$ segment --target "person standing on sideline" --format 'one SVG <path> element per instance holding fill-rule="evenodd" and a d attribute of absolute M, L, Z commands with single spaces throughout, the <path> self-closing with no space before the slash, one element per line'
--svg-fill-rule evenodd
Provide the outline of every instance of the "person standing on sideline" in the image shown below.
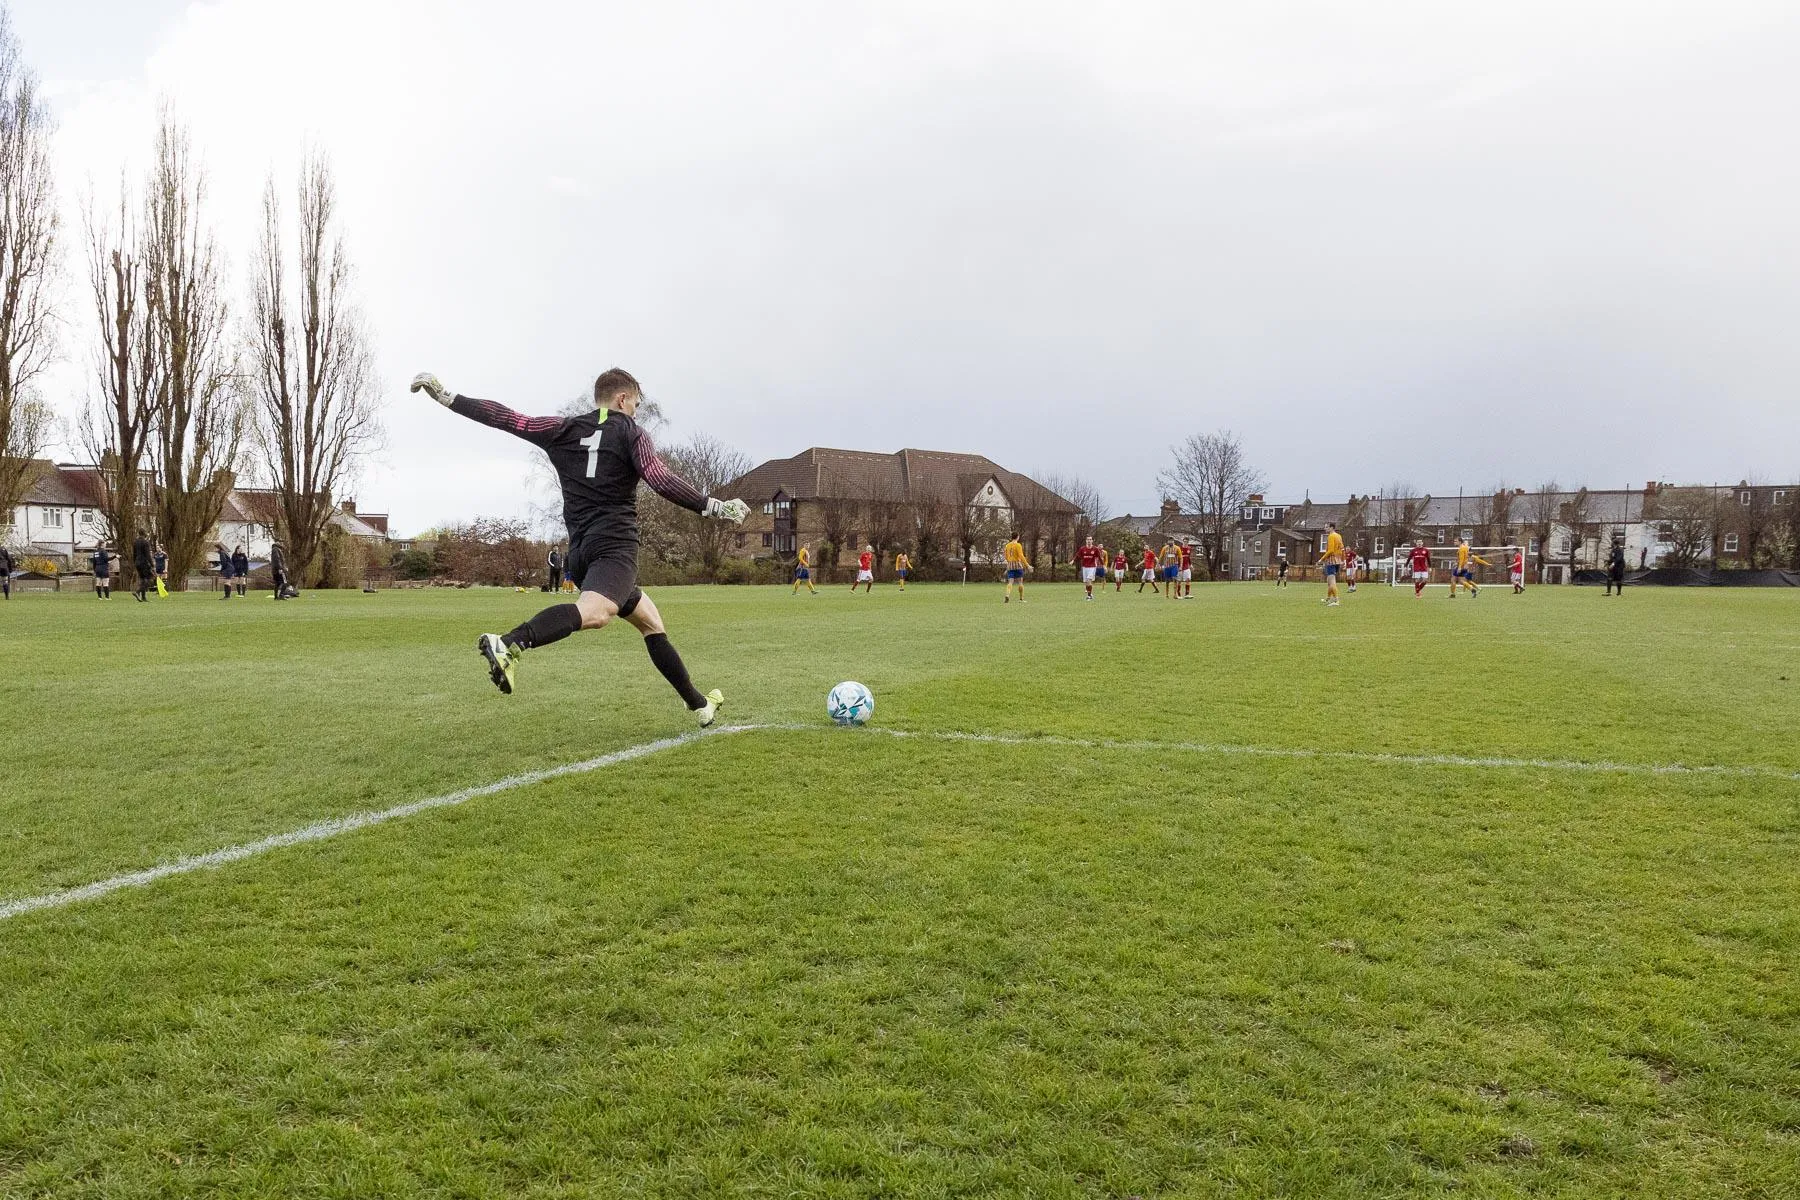
<path fill-rule="evenodd" d="M 230 600 L 232 592 L 233 568 L 232 556 L 222 543 L 215 543 L 216 557 L 216 562 L 222 586 L 222 599 Z"/>
<path fill-rule="evenodd" d="M 159 596 L 166 596 L 167 592 L 166 581 L 167 577 L 168 559 L 166 549 L 159 543 L 154 546 L 153 557 L 153 563 L 156 585 Z"/>
<path fill-rule="evenodd" d="M 133 541 L 133 565 L 135 577 L 135 586 L 132 593 L 133 597 L 140 602 L 147 602 L 147 590 L 154 585 L 154 566 L 151 543 L 146 535 L 140 532 Z"/>
<path fill-rule="evenodd" d="M 1422 597 L 1424 589 L 1429 584 L 1431 567 L 1430 552 L 1422 538 L 1415 538 L 1414 544 L 1409 553 L 1409 559 L 1414 590 L 1416 599 Z"/>
<path fill-rule="evenodd" d="M 281 543 L 273 542 L 271 548 L 270 566 L 274 585 L 274 599 L 279 600 L 288 598 L 288 588 L 287 565 L 285 551 Z"/>
<path fill-rule="evenodd" d="M 232 572 L 235 578 L 238 597 L 245 597 L 250 566 L 247 554 L 243 546 L 240 544 L 235 547 L 231 557 L 232 567 Z"/>
<path fill-rule="evenodd" d="M 14 561 L 10 552 L 4 545 L 0 545 L 0 597 L 10 601 L 11 575 L 14 568 Z"/>
<path fill-rule="evenodd" d="M 872 545 L 866 545 L 858 558 L 858 572 L 851 588 L 853 595 L 859 585 L 865 585 L 866 593 L 872 593 L 874 553 Z"/>
<path fill-rule="evenodd" d="M 552 546 L 547 556 L 547 574 L 546 583 L 540 590 L 546 593 L 553 592 L 560 588 L 562 580 L 562 556 L 556 546 Z"/>
<path fill-rule="evenodd" d="M 1626 565 L 1625 555 L 1622 542 L 1614 541 L 1608 566 L 1608 574 L 1605 595 L 1622 595 Z"/>
<path fill-rule="evenodd" d="M 103 545 L 97 547 L 90 559 L 90 566 L 93 572 L 95 593 L 97 598 L 105 599 L 110 598 L 112 557 L 107 547 Z"/>

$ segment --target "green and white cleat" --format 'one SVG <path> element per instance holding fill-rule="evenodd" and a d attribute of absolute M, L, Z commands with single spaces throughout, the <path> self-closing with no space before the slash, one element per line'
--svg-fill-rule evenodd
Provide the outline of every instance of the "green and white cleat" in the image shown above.
<path fill-rule="evenodd" d="M 701 728 L 710 727 L 716 721 L 718 713 L 724 702 L 722 691 L 715 689 L 706 694 L 706 704 L 698 710 L 694 710 Z"/>
<path fill-rule="evenodd" d="M 477 643 L 478 652 L 488 661 L 491 680 L 502 694 L 511 695 L 514 691 L 514 671 L 519 659 L 519 654 L 508 647 L 500 635 L 487 633 L 479 636 Z"/>

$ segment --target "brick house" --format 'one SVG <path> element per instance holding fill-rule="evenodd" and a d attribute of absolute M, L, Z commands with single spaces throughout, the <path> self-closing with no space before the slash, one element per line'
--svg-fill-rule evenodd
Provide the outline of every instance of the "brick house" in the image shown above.
<path fill-rule="evenodd" d="M 864 544 L 873 543 L 884 561 L 903 548 L 922 562 L 959 559 L 966 564 L 993 562 L 1008 534 L 1018 532 L 1031 550 L 1059 556 L 1069 549 L 1081 516 L 1079 508 L 1025 475 L 1007 469 L 980 455 L 911 449 L 887 453 L 813 447 L 792 457 L 763 462 L 721 491 L 749 502 L 752 514 L 727 543 L 727 551 L 737 556 L 792 561 L 800 545 L 811 546 L 815 564 L 829 565 L 820 555 L 830 546 L 846 562 Z"/>

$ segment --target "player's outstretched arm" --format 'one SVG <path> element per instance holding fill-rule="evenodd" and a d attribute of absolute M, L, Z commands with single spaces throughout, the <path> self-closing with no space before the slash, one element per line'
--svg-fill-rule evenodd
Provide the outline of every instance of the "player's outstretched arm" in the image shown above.
<path fill-rule="evenodd" d="M 540 446 L 546 445 L 563 424 L 563 419 L 555 417 L 528 417 L 497 403 L 461 395 L 447 388 L 432 373 L 424 372 L 414 377 L 409 390 L 413 392 L 424 391 L 433 399 L 458 414 L 481 424 L 507 432 Z"/>
<path fill-rule="evenodd" d="M 633 448 L 633 454 L 640 478 L 655 492 L 672 503 L 708 518 L 741 524 L 748 514 L 750 506 L 741 500 L 722 500 L 704 495 L 698 488 L 668 467 L 655 450 L 651 437 L 640 430 Z"/>

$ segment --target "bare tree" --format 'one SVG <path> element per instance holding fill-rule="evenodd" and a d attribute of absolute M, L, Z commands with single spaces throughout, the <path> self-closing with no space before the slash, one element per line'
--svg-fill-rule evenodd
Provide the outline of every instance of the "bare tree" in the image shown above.
<path fill-rule="evenodd" d="M 245 426 L 238 379 L 228 337 L 228 311 L 221 287 L 219 254 L 211 231 L 204 223 L 205 178 L 192 164 L 187 134 L 165 110 L 159 126 L 145 207 L 144 256 L 149 340 L 161 372 L 154 408 L 152 445 L 158 471 L 154 508 L 156 524 L 167 552 L 170 577 L 182 582 L 202 558 L 206 539 L 219 519 L 225 498 L 231 487 Z"/>
<path fill-rule="evenodd" d="M 148 309 L 140 234 L 131 215 L 132 205 L 127 185 L 121 180 L 116 225 L 94 215 L 91 200 L 84 206 L 87 273 L 100 335 L 94 362 L 97 390 L 83 417 L 82 436 L 91 458 L 99 467 L 104 538 L 122 548 L 130 546 L 148 518 L 147 503 L 154 472 L 145 472 L 156 399 L 161 389 L 160 365 L 148 333 Z"/>
<path fill-rule="evenodd" d="M 1656 522 L 1659 536 L 1670 548 L 1657 565 L 1688 568 L 1699 567 L 1708 557 L 1710 536 L 1715 523 L 1716 498 L 1709 488 L 1698 487 L 1662 488 L 1655 497 L 1652 516 Z"/>
<path fill-rule="evenodd" d="M 278 505 L 277 528 L 296 576 L 310 580 L 334 509 L 334 498 L 380 435 L 368 338 L 351 294 L 352 271 L 338 219 L 333 176 L 328 160 L 316 149 L 303 157 L 297 199 L 298 258 L 291 265 L 282 238 L 283 213 L 272 176 L 265 187 L 260 238 L 252 284 L 250 356 L 255 389 L 257 438 Z"/>
<path fill-rule="evenodd" d="M 668 561 L 700 565 L 709 577 L 715 576 L 726 553 L 725 539 L 735 533 L 720 522 L 710 521 L 675 505 L 645 488 L 639 491 L 640 524 L 644 527 L 646 544 L 653 542 L 668 547 Z M 755 465 L 746 454 L 705 433 L 658 451 L 673 471 L 692 482 L 703 494 L 712 495 L 746 473 Z"/>
<path fill-rule="evenodd" d="M 1172 449 L 1174 463 L 1156 476 L 1161 493 L 1197 517 L 1210 562 L 1219 563 L 1239 509 L 1247 496 L 1264 490 L 1266 483 L 1262 474 L 1248 463 L 1240 440 L 1228 429 L 1217 433 L 1193 435 Z"/>
<path fill-rule="evenodd" d="M 1773 561 L 1774 542 L 1779 536 L 1780 514 L 1773 502 L 1772 489 L 1763 483 L 1750 479 L 1741 482 L 1733 492 L 1733 507 L 1730 525 L 1739 536 L 1739 558 L 1744 566 L 1751 569 L 1761 569 Z"/>
<path fill-rule="evenodd" d="M 40 98 L 35 75 L 25 67 L 8 12 L 0 7 L 0 515 L 9 516 L 33 482 L 34 463 L 53 427 L 50 411 L 34 394 L 32 384 L 54 353 L 59 220 L 50 153 L 51 127 L 49 113 Z"/>
<path fill-rule="evenodd" d="M 924 571 L 934 568 L 947 559 L 956 534 L 956 508 L 959 502 L 955 495 L 938 488 L 926 488 L 914 495 L 909 504 L 911 554 L 918 568 Z"/>
<path fill-rule="evenodd" d="M 1542 578 L 1543 568 L 1550 555 L 1550 539 L 1559 516 L 1561 492 L 1558 484 L 1553 480 L 1541 484 L 1529 495 L 1525 514 L 1531 537 L 1537 541 L 1537 562 L 1538 578 Z"/>
<path fill-rule="evenodd" d="M 1483 502 L 1479 515 L 1480 534 L 1483 544 L 1491 546 L 1510 544 L 1513 538 L 1514 511 L 1516 495 L 1512 488 L 1502 481 Z"/>
<path fill-rule="evenodd" d="M 1568 531 L 1568 566 L 1571 573 L 1576 569 L 1578 557 L 1593 533 L 1593 502 L 1591 494 L 1585 485 L 1581 485 L 1560 505 L 1559 520 Z"/>

